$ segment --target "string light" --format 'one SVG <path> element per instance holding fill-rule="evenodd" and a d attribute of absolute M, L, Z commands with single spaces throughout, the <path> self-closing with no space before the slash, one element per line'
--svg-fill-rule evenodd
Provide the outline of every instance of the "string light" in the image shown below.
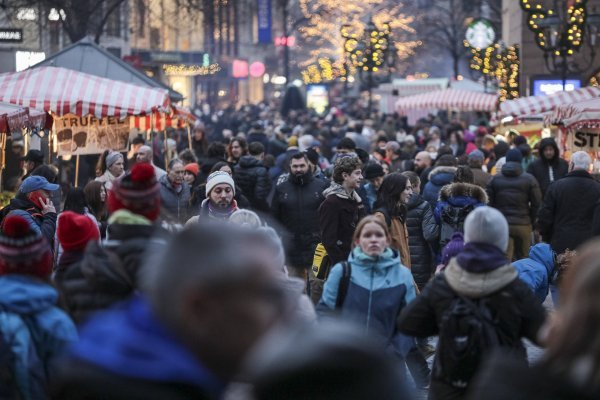
<path fill-rule="evenodd" d="M 498 42 L 482 50 L 477 48 L 470 48 L 471 54 L 470 68 L 480 72 L 486 76 L 498 81 L 498 90 L 499 100 L 502 101 L 519 97 L 519 74 L 520 70 L 519 51 L 518 45 L 510 46 L 503 50 Z"/>
<path fill-rule="evenodd" d="M 207 66 L 201 65 L 173 64 L 167 64 L 163 65 L 163 70 L 166 75 L 191 76 L 201 75 L 211 75 L 215 74 L 221 70 L 221 66 L 217 63 L 214 63 Z"/>

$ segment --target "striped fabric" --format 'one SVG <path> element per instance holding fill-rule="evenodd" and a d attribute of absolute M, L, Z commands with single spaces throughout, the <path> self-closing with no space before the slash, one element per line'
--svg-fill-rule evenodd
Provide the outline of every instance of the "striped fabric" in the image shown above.
<path fill-rule="evenodd" d="M 581 101 L 556 107 L 554 110 L 544 121 L 548 124 L 561 124 L 568 129 L 595 128 L 600 127 L 600 96 L 592 99 Z"/>
<path fill-rule="evenodd" d="M 82 116 L 91 114 L 99 118 L 108 116 L 123 117 L 127 115 L 137 115 L 149 113 L 162 107 L 166 110 L 169 106 L 168 90 L 164 89 L 149 88 L 112 80 L 63 68 L 53 67 L 39 67 L 19 72 L 0 74 L 0 101 L 51 112 L 61 116 L 70 113 Z"/>
<path fill-rule="evenodd" d="M 148 130 L 161 131 L 169 127 L 176 128 L 183 128 L 189 124 L 193 124 L 197 119 L 191 112 L 189 109 L 171 104 L 172 113 L 154 111 L 152 115 L 138 116 L 130 118 L 130 124 L 131 128 L 135 128 L 144 131 Z"/>
<path fill-rule="evenodd" d="M 5 133 L 21 130 L 23 128 L 40 128 L 44 126 L 46 121 L 46 113 L 37 110 L 29 109 L 25 107 L 4 103 L 0 103 L 0 132 Z"/>
<path fill-rule="evenodd" d="M 567 105 L 589 99 L 600 97 L 600 88 L 594 87 L 585 87 L 571 91 L 559 92 L 552 95 L 542 96 L 531 96 L 503 102 L 499 108 L 498 119 L 508 116 L 520 117 L 526 115 L 533 115 L 551 111 L 560 106 Z"/>
<path fill-rule="evenodd" d="M 462 111 L 492 111 L 496 109 L 497 99 L 496 95 L 482 93 L 455 89 L 445 89 L 434 91 L 413 96 L 401 98 L 396 102 L 396 108 L 400 114 L 407 110 L 425 109 L 429 110 L 444 109 Z"/>

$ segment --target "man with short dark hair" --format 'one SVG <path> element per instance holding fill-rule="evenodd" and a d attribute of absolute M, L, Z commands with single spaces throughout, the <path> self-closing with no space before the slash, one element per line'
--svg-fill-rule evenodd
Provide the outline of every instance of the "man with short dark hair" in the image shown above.
<path fill-rule="evenodd" d="M 161 202 L 168 215 L 172 222 L 183 225 L 190 216 L 190 199 L 191 195 L 189 186 L 184 179 L 184 169 L 183 162 L 177 158 L 170 161 L 167 174 L 161 177 L 158 181 L 160 185 Z"/>
<path fill-rule="evenodd" d="M 26 173 L 23 178 L 25 179 L 31 175 L 31 172 L 44 163 L 44 157 L 43 153 L 39 150 L 32 149 L 27 152 L 27 154 L 20 159 L 24 162 L 24 166 L 26 170 Z"/>
<path fill-rule="evenodd" d="M 269 212 L 269 206 L 267 200 L 271 187 L 271 183 L 267 169 L 263 164 L 265 148 L 260 142 L 251 142 L 248 147 L 249 154 L 241 157 L 238 164 L 235 168 L 234 180 L 250 203 L 250 208 L 255 211 Z"/>
<path fill-rule="evenodd" d="M 271 209 L 273 214 L 287 230 L 286 234 L 287 240 L 288 265 L 297 277 L 305 277 L 307 271 L 310 267 L 316 245 L 320 242 L 318 209 L 324 199 L 323 192 L 330 184 L 326 181 L 317 179 L 313 176 L 306 153 L 298 153 L 291 156 L 289 163 L 290 178 L 276 186 Z"/>

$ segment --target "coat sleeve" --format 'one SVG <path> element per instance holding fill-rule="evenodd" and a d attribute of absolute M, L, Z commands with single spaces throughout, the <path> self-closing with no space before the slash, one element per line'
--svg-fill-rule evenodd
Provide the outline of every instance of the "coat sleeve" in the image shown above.
<path fill-rule="evenodd" d="M 434 281 L 426 285 L 419 295 L 403 309 L 397 320 L 397 326 L 400 332 L 410 336 L 422 337 L 435 336 L 438 332 L 438 328 L 436 318 L 435 309 L 433 308 L 431 300 L 432 290 L 435 284 Z"/>
<path fill-rule="evenodd" d="M 542 196 L 540 188 L 536 178 L 531 175 L 530 174 L 531 178 L 530 193 L 529 192 L 530 204 L 530 214 L 532 225 L 535 224 L 535 221 L 542 202 Z"/>
<path fill-rule="evenodd" d="M 271 212 L 274 217 L 279 221 L 281 221 L 281 211 L 280 209 L 281 205 L 279 199 L 279 187 L 277 186 L 276 185 L 275 189 L 271 204 Z"/>
<path fill-rule="evenodd" d="M 258 168 L 257 173 L 257 178 L 255 190 L 255 199 L 265 199 L 267 198 L 271 188 L 271 182 L 266 168 Z"/>
<path fill-rule="evenodd" d="M 319 209 L 319 223 L 321 234 L 321 240 L 329 256 L 336 260 L 346 259 L 337 244 L 338 230 L 339 221 L 338 214 L 334 204 L 326 200 L 321 205 Z"/>
<path fill-rule="evenodd" d="M 438 223 L 434 217 L 431 205 L 425 202 L 425 208 L 423 213 L 422 222 L 422 228 L 423 236 L 427 242 L 433 244 L 437 243 L 439 235 L 439 227 Z"/>
<path fill-rule="evenodd" d="M 553 227 L 556 204 L 554 190 L 554 185 L 551 185 L 547 191 L 542 205 L 538 212 L 537 219 L 537 227 L 541 234 L 544 240 L 548 242 L 551 240 L 553 233 Z"/>

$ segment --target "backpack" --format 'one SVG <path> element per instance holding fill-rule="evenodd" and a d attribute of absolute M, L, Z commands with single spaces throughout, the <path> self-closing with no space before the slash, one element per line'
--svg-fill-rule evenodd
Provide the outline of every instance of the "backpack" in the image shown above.
<path fill-rule="evenodd" d="M 483 357 L 491 348 L 499 346 L 501 342 L 497 327 L 487 303 L 488 299 L 469 299 L 459 295 L 453 302 L 442 318 L 437 352 L 434 369 L 435 376 L 452 386 L 461 389 L 466 388 L 479 367 Z"/>
<path fill-rule="evenodd" d="M 440 232 L 440 248 L 442 248 L 450 241 L 453 234 L 457 231 L 463 233 L 464 231 L 464 223 L 469 213 L 474 209 L 474 205 L 468 205 L 464 207 L 455 207 L 448 204 L 447 206 L 442 209 L 440 217 L 441 221 Z"/>
<path fill-rule="evenodd" d="M 343 269 L 343 273 L 339 283 L 338 290 L 335 307 L 336 310 L 340 310 L 345 300 L 350 283 L 351 273 L 351 264 L 347 261 L 341 262 Z"/>

